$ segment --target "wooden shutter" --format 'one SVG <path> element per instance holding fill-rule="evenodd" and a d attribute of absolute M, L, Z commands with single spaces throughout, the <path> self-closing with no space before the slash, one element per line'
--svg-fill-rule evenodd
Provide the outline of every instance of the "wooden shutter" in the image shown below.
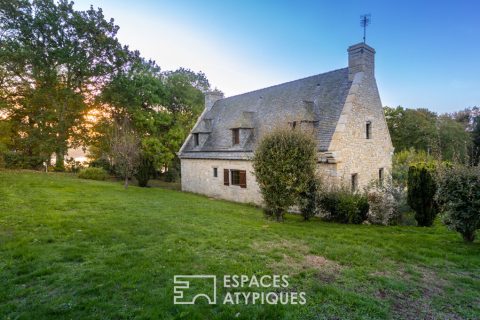
<path fill-rule="evenodd" d="M 246 182 L 246 171 L 242 170 L 240 171 L 239 172 L 239 178 L 240 182 L 239 184 L 241 188 L 245 188 L 247 187 Z"/>
<path fill-rule="evenodd" d="M 224 169 L 224 185 L 227 185 L 228 187 L 229 183 L 229 171 L 228 169 Z"/>

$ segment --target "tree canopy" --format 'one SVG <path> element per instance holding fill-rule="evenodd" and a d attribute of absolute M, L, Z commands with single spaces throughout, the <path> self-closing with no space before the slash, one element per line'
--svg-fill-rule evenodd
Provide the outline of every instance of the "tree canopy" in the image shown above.
<path fill-rule="evenodd" d="M 0 24 L 2 31 L 0 35 L 1 97 L 5 102 L 3 109 L 12 121 L 13 130 L 19 134 L 14 137 L 17 150 L 30 155 L 37 154 L 47 159 L 54 151 L 57 156 L 57 167 L 62 170 L 64 155 L 69 147 L 77 145 L 84 133 L 83 119 L 89 107 L 89 103 L 101 90 L 115 69 L 121 66 L 125 57 L 124 50 L 116 38 L 118 28 L 112 20 L 106 21 L 101 9 L 96 10 L 92 7 L 86 11 L 78 11 L 73 8 L 73 2 L 46 0 L 37 0 L 32 2 L 21 0 L 0 2 Z"/>
<path fill-rule="evenodd" d="M 116 37 L 119 28 L 112 19 L 106 19 L 101 9 L 76 10 L 73 3 L 66 0 L 0 1 L 0 114 L 2 131 L 8 131 L 9 139 L 2 138 L 2 151 L 14 151 L 16 155 L 40 159 L 36 163 L 49 160 L 52 154 L 56 154 L 56 169 L 63 170 L 64 156 L 69 148 L 87 145 L 93 158 L 111 157 L 111 140 L 114 125 L 127 119 L 140 138 L 142 156 L 157 169 L 169 166 L 198 116 L 203 109 L 203 93 L 211 88 L 205 73 L 182 68 L 175 71 L 162 71 L 155 62 L 141 57 L 140 53 L 122 45 Z"/>
<path fill-rule="evenodd" d="M 195 86 L 201 83 L 201 90 L 209 90 L 208 81 L 202 73 L 197 74 L 187 69 L 181 69 L 174 72 L 160 72 L 160 68 L 152 61 L 147 61 L 138 57 L 134 61 L 113 77 L 111 81 L 105 86 L 100 99 L 105 117 L 98 123 L 104 128 L 97 131 L 105 130 L 105 126 L 111 126 L 125 118 L 129 119 L 134 130 L 139 134 L 141 141 L 141 162 L 143 166 L 139 172 L 143 173 L 147 172 L 151 173 L 160 168 L 168 168 L 176 156 L 177 152 L 203 108 L 203 92 Z M 101 140 L 110 138 L 107 131 L 97 139 L 97 145 L 106 146 Z M 108 150 L 103 149 L 108 157 Z"/>
<path fill-rule="evenodd" d="M 385 114 L 395 151 L 399 152 L 412 149 L 419 151 L 423 151 L 430 155 L 446 160 L 452 160 L 464 162 L 468 155 L 472 141 L 472 137 L 469 132 L 469 128 L 463 115 L 456 118 L 454 114 L 444 114 L 440 116 L 433 112 L 426 109 L 407 109 L 399 106 L 395 108 L 385 107 Z"/>

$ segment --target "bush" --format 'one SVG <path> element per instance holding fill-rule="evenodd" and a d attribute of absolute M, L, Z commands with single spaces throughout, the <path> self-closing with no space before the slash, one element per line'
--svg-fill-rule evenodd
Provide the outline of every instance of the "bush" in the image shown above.
<path fill-rule="evenodd" d="M 172 167 L 167 169 L 169 170 L 165 172 L 164 176 L 164 180 L 167 182 L 174 182 L 178 180 L 180 176 L 179 172 L 176 168 Z"/>
<path fill-rule="evenodd" d="M 317 179 L 310 179 L 308 187 L 304 192 L 300 193 L 299 207 L 301 215 L 302 215 L 305 221 L 308 221 L 310 218 L 315 216 L 318 212 L 318 197 L 320 186 L 320 181 Z"/>
<path fill-rule="evenodd" d="M 108 176 L 107 172 L 103 169 L 101 168 L 91 167 L 87 167 L 89 168 L 82 169 L 78 175 L 78 177 L 83 179 L 98 180 L 105 180 Z"/>
<path fill-rule="evenodd" d="M 415 219 L 415 212 L 413 211 L 405 211 L 401 212 L 401 215 L 399 224 L 405 226 L 417 226 L 417 222 Z"/>
<path fill-rule="evenodd" d="M 14 152 L 8 151 L 3 154 L 3 159 L 5 167 L 11 169 L 34 169 L 36 170 L 44 168 L 43 162 L 44 164 L 45 159 L 39 156 L 31 156 L 25 155 L 20 152 Z"/>
<path fill-rule="evenodd" d="M 416 213 L 415 216 L 418 226 L 431 226 L 437 214 L 438 210 L 434 197 L 437 189 L 435 178 L 435 166 L 431 163 L 418 163 L 418 164 L 410 166 L 408 173 L 408 203 Z"/>
<path fill-rule="evenodd" d="M 169 182 L 174 182 L 178 181 L 181 177 L 181 165 L 179 157 L 175 157 L 168 166 L 163 176 L 164 181 Z"/>
<path fill-rule="evenodd" d="M 480 229 L 480 171 L 479 167 L 469 167 L 455 166 L 457 167 L 447 169 L 440 175 L 438 192 L 436 196 L 442 212 L 442 220 L 449 228 L 462 234 L 464 240 L 468 242 L 473 242 L 475 238 L 475 234 L 476 230 Z"/>
<path fill-rule="evenodd" d="M 394 154 L 392 160 L 392 179 L 396 185 L 400 185 L 407 186 L 408 175 L 409 167 L 414 164 L 422 162 L 431 162 L 435 159 L 433 157 L 422 150 L 416 151 L 413 147 L 408 150 L 403 150 Z"/>
<path fill-rule="evenodd" d="M 283 220 L 283 215 L 286 210 L 294 205 L 298 204 L 300 200 L 300 195 L 308 190 L 311 179 L 315 176 L 316 156 L 316 143 L 312 135 L 306 133 L 300 129 L 276 129 L 264 137 L 260 142 L 255 152 L 253 160 L 254 173 L 258 183 L 268 212 L 273 212 L 277 221 Z"/>
<path fill-rule="evenodd" d="M 139 161 L 138 166 L 136 171 L 135 176 L 137 180 L 140 187 L 146 187 L 148 186 L 148 182 L 150 179 L 155 173 L 155 168 L 153 162 L 150 158 L 143 155 L 141 155 Z"/>
<path fill-rule="evenodd" d="M 395 185 L 393 181 L 390 179 L 381 184 L 377 183 L 370 185 L 367 191 L 367 195 L 369 206 L 369 211 L 366 219 L 372 224 L 387 225 L 395 225 L 400 223 L 402 219 L 402 214 L 409 211 L 409 208 L 406 200 L 407 196 L 404 187 L 401 185 Z"/>
<path fill-rule="evenodd" d="M 278 217 L 281 215 L 283 215 L 283 213 L 282 211 L 277 209 L 277 211 L 276 211 L 268 206 L 265 206 L 263 209 L 264 216 L 268 219 L 277 219 L 278 221 Z"/>
<path fill-rule="evenodd" d="M 110 174 L 114 174 L 115 172 L 115 171 L 108 159 L 102 157 L 89 162 L 89 167 L 101 168 L 103 169 Z"/>
<path fill-rule="evenodd" d="M 338 189 L 322 193 L 319 199 L 319 204 L 322 211 L 323 209 L 323 219 L 341 223 L 360 224 L 366 220 L 369 209 L 369 204 L 366 196 L 358 193 L 353 193 L 343 189 Z"/>

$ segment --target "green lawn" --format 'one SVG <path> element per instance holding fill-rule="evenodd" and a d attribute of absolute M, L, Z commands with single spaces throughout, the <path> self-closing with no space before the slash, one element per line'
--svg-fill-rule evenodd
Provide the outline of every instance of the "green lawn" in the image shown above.
<path fill-rule="evenodd" d="M 296 216 L 288 215 L 286 223 L 278 223 L 265 220 L 260 209 L 166 189 L 131 187 L 125 191 L 120 183 L 88 181 L 70 175 L 4 171 L 0 173 L 0 319 L 227 319 L 356 319 L 390 318 L 395 319 L 480 319 L 480 243 L 464 244 L 459 235 L 438 224 L 431 228 L 343 225 L 314 221 L 306 223 Z M 173 277 L 177 274 L 214 274 L 220 279 L 226 274 L 264 275 L 269 274 L 290 275 L 288 291 L 306 291 L 307 304 L 279 306 L 256 305 L 173 305 Z M 221 288 L 218 294 L 221 298 L 227 292 Z"/>

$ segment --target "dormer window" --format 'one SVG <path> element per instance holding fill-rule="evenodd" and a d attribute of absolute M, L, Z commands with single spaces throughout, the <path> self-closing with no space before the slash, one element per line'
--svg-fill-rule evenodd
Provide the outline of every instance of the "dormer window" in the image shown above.
<path fill-rule="evenodd" d="M 199 146 L 199 133 L 195 133 L 193 134 L 194 140 L 194 146 Z"/>
<path fill-rule="evenodd" d="M 234 145 L 238 145 L 240 142 L 240 133 L 238 128 L 234 129 L 232 129 L 232 144 Z"/>
<path fill-rule="evenodd" d="M 366 132 L 366 139 L 371 139 L 372 137 L 372 133 L 371 131 L 372 125 L 371 121 L 367 121 L 366 124 L 365 128 Z"/>

